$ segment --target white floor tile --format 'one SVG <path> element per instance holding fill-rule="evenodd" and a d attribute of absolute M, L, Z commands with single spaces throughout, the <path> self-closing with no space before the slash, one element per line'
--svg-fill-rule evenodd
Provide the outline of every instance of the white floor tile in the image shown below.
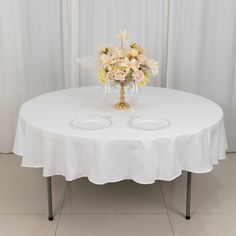
<path fill-rule="evenodd" d="M 54 221 L 48 221 L 46 215 L 0 215 L 0 235 L 3 236 L 54 236 L 56 230 L 57 222 L 57 218 L 54 219 Z"/>
<path fill-rule="evenodd" d="M 7 214 L 11 213 L 30 213 L 34 214 L 41 213 L 47 213 L 47 191 L 46 178 L 42 178 L 42 171 L 39 169 L 8 169 L 4 170 L 0 170 L 0 190 L 1 188 L 0 197 L 0 214 L 7 213 Z M 56 214 L 61 207 L 65 191 L 65 187 L 66 183 L 62 177 L 57 176 L 52 178 L 53 188 L 53 198 L 54 210 Z"/>
<path fill-rule="evenodd" d="M 133 214 L 105 214 L 103 215 L 61 215 L 58 227 L 56 236 L 74 235 L 91 236 L 142 236 L 158 236 L 156 235 L 165 236 L 173 236 L 170 226 L 168 218 L 166 214 L 145 214 L 141 215 Z"/>
<path fill-rule="evenodd" d="M 200 214 L 196 214 L 190 219 L 192 220 L 186 220 L 181 216 L 177 214 L 170 214 L 170 217 L 174 233 L 175 236 L 235 236 L 236 234 L 236 225 L 235 227 L 236 219 L 236 214 L 204 214 L 198 213 Z"/>
<path fill-rule="evenodd" d="M 212 172 L 205 174 L 193 174 L 192 179 L 192 199 L 191 206 L 193 214 L 197 212 L 206 213 L 225 213 L 227 212 L 236 213 L 236 189 L 235 185 L 236 175 L 236 165 L 232 164 L 233 160 L 227 160 L 227 162 L 222 161 L 217 167 L 216 165 Z M 171 182 L 161 181 L 161 185 L 164 193 L 164 197 L 167 203 L 167 206 L 170 212 L 176 212 L 185 213 L 186 183 L 186 174 L 184 174 Z"/>
<path fill-rule="evenodd" d="M 21 168 L 21 162 L 22 158 L 23 157 L 17 156 L 14 154 L 4 154 L 0 153 L 0 169 L 10 169 Z"/>
<path fill-rule="evenodd" d="M 62 213 L 118 213 L 165 213 L 166 211 L 161 190 L 160 189 L 159 184 L 155 184 L 155 192 L 152 185 L 141 185 L 136 183 L 132 181 L 123 181 L 121 182 L 103 185 L 94 185 L 84 178 L 85 179 L 76 180 L 69 183 L 63 208 Z"/>
<path fill-rule="evenodd" d="M 226 163 L 232 164 L 236 164 L 236 152 L 232 153 L 227 153 L 226 157 L 227 155 L 227 157 L 223 163 L 225 162 Z"/>

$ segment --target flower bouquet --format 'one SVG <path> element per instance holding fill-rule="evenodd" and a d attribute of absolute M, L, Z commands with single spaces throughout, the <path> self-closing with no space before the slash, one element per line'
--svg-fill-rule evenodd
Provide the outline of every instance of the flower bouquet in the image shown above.
<path fill-rule="evenodd" d="M 116 46 L 112 47 L 101 47 L 99 51 L 99 73 L 98 77 L 101 84 L 110 84 L 114 86 L 120 85 L 120 102 L 115 105 L 115 108 L 119 109 L 124 110 L 129 108 L 129 104 L 125 100 L 125 91 L 124 87 L 127 86 L 132 87 L 137 85 L 142 87 L 148 84 L 150 76 L 155 76 L 158 72 L 158 66 L 156 61 L 147 57 L 144 53 L 144 49 L 134 41 L 130 40 L 128 47 L 125 47 L 125 42 L 130 38 L 126 30 L 120 32 L 117 36 L 120 41 L 120 47 Z"/>

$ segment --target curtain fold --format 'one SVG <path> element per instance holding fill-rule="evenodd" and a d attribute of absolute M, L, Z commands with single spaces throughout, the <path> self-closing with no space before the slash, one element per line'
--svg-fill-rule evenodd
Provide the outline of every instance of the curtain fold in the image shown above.
<path fill-rule="evenodd" d="M 0 152 L 11 152 L 13 147 L 18 111 L 21 104 L 32 97 L 54 90 L 60 89 L 64 87 L 64 80 L 62 72 L 61 38 L 60 23 L 60 5 L 58 0 L 43 0 L 39 1 L 35 0 L 2 0 L 0 3 Z"/>
<path fill-rule="evenodd" d="M 77 60 L 79 57 L 79 41 L 80 43 L 79 32 L 80 25 L 79 16 L 79 0 L 69 0 L 71 1 L 64 0 L 60 0 L 61 8 L 61 23 L 62 39 L 63 67 L 63 71 L 65 86 L 67 88 L 80 86 L 79 75 L 79 66 Z"/>
<path fill-rule="evenodd" d="M 12 117 L 17 118 L 17 109 L 20 105 L 20 101 L 25 100 L 25 84 L 24 77 L 25 75 L 24 56 L 23 50 L 24 46 L 22 39 L 20 36 L 20 32 L 18 19 L 20 14 L 19 9 L 15 4 L 12 8 L 12 4 L 9 2 L 2 2 L 1 0 L 0 5 L 0 72 L 0 110 L 1 114 L 0 119 L 0 151 L 5 152 L 11 151 L 11 147 L 10 144 L 12 144 L 14 137 L 14 129 L 16 124 L 16 120 L 10 118 Z M 13 80 L 8 78 L 14 78 Z"/>
<path fill-rule="evenodd" d="M 170 23 L 169 48 L 168 52 L 167 87 L 188 91 L 210 98 L 221 106 L 224 110 L 226 127 L 229 149 L 229 151 L 236 151 L 236 83 L 235 74 L 236 52 L 236 0 L 227 0 L 223 1 L 219 0 L 193 0 L 195 1 L 181 0 L 177 1 L 171 0 Z"/>

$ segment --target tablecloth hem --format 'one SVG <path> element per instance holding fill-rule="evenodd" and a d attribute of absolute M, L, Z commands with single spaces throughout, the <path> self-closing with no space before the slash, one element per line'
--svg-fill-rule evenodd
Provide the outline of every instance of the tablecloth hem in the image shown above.
<path fill-rule="evenodd" d="M 59 175 L 65 177 L 65 180 L 68 181 L 72 181 L 81 178 L 88 178 L 89 181 L 94 184 L 99 185 L 103 185 L 108 183 L 112 183 L 119 182 L 125 180 L 132 180 L 137 183 L 140 184 L 146 185 L 147 184 L 152 184 L 159 180 L 164 181 L 171 181 L 180 176 L 181 176 L 183 171 L 186 171 L 191 172 L 195 174 L 201 174 L 210 172 L 215 167 L 213 166 L 218 164 L 220 160 L 223 160 L 227 157 L 223 156 L 221 158 L 220 156 L 216 162 L 211 164 L 211 166 L 201 170 L 194 170 L 190 168 L 182 169 L 179 170 L 178 173 L 169 178 L 167 177 L 160 177 L 154 178 L 149 181 L 140 181 L 138 178 L 134 177 L 130 177 L 126 178 L 126 177 L 109 180 L 98 181 L 88 175 L 80 175 L 73 177 L 67 177 L 67 174 L 59 172 L 51 173 L 43 173 L 43 177 L 51 177 Z M 43 168 L 45 167 L 41 164 L 35 165 L 23 164 L 20 166 L 30 168 Z"/>

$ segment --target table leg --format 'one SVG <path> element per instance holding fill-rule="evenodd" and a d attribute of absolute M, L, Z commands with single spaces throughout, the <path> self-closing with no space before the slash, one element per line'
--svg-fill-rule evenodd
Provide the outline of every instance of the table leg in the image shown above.
<path fill-rule="evenodd" d="M 188 221 L 190 218 L 190 213 L 191 197 L 191 182 L 192 174 L 191 172 L 187 172 L 187 188 L 186 203 L 186 217 L 185 217 Z"/>
<path fill-rule="evenodd" d="M 48 202 L 48 217 L 49 221 L 52 221 L 53 219 L 53 212 L 52 197 L 52 190 L 51 177 L 47 177 L 47 186 Z"/>

